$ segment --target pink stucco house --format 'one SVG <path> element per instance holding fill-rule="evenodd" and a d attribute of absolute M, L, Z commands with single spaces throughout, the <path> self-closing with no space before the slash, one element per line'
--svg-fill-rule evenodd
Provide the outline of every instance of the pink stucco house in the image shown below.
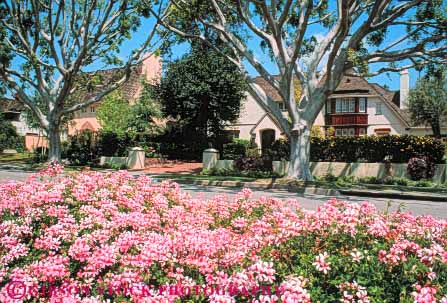
<path fill-rule="evenodd" d="M 120 88 L 126 100 L 132 101 L 137 99 L 140 94 L 142 89 L 141 80 L 144 80 L 150 83 L 152 83 L 160 78 L 162 66 L 160 56 L 150 56 L 136 67 L 134 72 L 131 75 L 128 81 Z M 95 131 L 101 128 L 101 126 L 96 117 L 96 110 L 100 103 L 99 101 L 98 103 L 94 104 L 75 113 L 73 120 L 69 124 L 68 135 L 72 135 L 78 131 L 89 130 Z M 99 72 L 102 77 L 107 78 L 112 77 L 116 73 L 117 69 L 110 69 L 106 70 L 103 70 Z"/>

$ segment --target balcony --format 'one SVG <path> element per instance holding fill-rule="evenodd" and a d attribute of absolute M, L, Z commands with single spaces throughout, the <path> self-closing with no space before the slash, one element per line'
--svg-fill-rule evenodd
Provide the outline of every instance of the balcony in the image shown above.
<path fill-rule="evenodd" d="M 349 125 L 367 125 L 368 123 L 368 114 L 364 113 L 339 113 L 335 114 L 326 114 L 325 119 L 325 124 L 328 126 Z"/>

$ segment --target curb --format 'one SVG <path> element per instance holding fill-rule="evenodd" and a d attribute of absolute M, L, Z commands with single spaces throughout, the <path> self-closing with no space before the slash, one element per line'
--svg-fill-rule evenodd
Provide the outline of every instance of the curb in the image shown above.
<path fill-rule="evenodd" d="M 252 182 L 230 181 L 192 180 L 194 179 L 177 179 L 161 178 L 158 180 L 167 180 L 181 184 L 187 184 L 203 186 L 211 186 L 224 187 L 241 188 L 245 187 L 253 189 L 266 190 L 282 190 L 304 194 L 313 195 L 338 196 L 343 195 L 352 196 L 369 197 L 386 198 L 408 200 L 419 200 L 441 202 L 447 202 L 447 195 L 429 194 L 426 192 L 414 192 L 392 191 L 381 191 L 353 189 L 337 189 L 315 186 L 306 186 L 303 182 L 303 186 L 276 184 L 267 184 Z M 155 176 L 154 179 L 158 179 Z"/>
<path fill-rule="evenodd" d="M 181 179 L 167 179 L 163 178 L 162 180 L 167 180 L 181 184 L 189 184 L 203 186 L 231 187 L 234 188 L 247 188 L 263 190 L 283 190 L 291 192 L 301 193 L 306 194 L 323 195 L 332 196 L 339 196 L 340 192 L 337 190 L 329 188 L 310 186 L 300 186 L 277 184 L 266 184 L 253 182 L 231 181 L 219 181 L 203 180 Z M 156 177 L 153 178 L 157 179 Z"/>
<path fill-rule="evenodd" d="M 447 195 L 443 195 L 429 194 L 425 192 L 400 192 L 394 191 L 392 192 L 388 191 L 354 190 L 340 189 L 339 192 L 344 195 L 353 196 L 368 197 L 389 198 L 407 200 L 418 200 L 440 202 L 447 202 Z"/>

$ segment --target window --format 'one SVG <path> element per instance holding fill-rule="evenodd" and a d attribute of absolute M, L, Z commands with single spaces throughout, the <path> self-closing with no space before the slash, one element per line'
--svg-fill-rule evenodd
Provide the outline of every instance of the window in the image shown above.
<path fill-rule="evenodd" d="M 331 112 L 331 104 L 332 104 L 331 100 L 328 100 L 326 103 L 326 113 L 330 114 Z"/>
<path fill-rule="evenodd" d="M 86 108 L 82 108 L 81 111 L 81 113 L 86 113 L 87 111 L 87 109 Z"/>
<path fill-rule="evenodd" d="M 376 105 L 376 115 L 382 115 L 382 104 L 379 102 L 377 102 Z"/>
<path fill-rule="evenodd" d="M 95 112 L 95 107 L 90 107 L 90 112 L 93 113 Z"/>
<path fill-rule="evenodd" d="M 344 112 L 355 112 L 355 99 L 353 98 L 337 98 L 336 101 L 336 111 L 337 113 Z"/>
<path fill-rule="evenodd" d="M 235 139 L 239 138 L 240 131 L 238 130 L 224 130 L 225 138 L 226 143 L 229 143 L 233 141 L 233 139 Z"/>
<path fill-rule="evenodd" d="M 336 111 L 337 113 L 342 112 L 342 103 L 340 99 L 337 99 L 336 102 Z"/>
<path fill-rule="evenodd" d="M 359 98 L 359 112 L 366 112 L 366 98 Z"/>
<path fill-rule="evenodd" d="M 348 136 L 355 136 L 355 129 L 353 128 L 349 128 L 348 131 Z"/>
<path fill-rule="evenodd" d="M 286 111 L 286 107 L 284 102 L 280 101 L 275 101 L 278 105 L 281 111 Z"/>
<path fill-rule="evenodd" d="M 360 128 L 359 131 L 359 135 L 362 136 L 366 135 L 366 129 L 364 128 Z"/>
<path fill-rule="evenodd" d="M 355 128 L 337 128 L 335 131 L 335 136 L 345 136 L 343 137 L 350 136 L 355 136 Z"/>

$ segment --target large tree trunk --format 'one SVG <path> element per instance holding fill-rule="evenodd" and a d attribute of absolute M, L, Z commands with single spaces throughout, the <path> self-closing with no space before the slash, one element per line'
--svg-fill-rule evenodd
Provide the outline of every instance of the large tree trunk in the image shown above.
<path fill-rule="evenodd" d="M 440 123 L 435 122 L 433 123 L 432 124 L 432 129 L 434 137 L 438 139 L 441 139 L 441 130 Z"/>
<path fill-rule="evenodd" d="M 292 132 L 289 137 L 291 150 L 290 153 L 290 164 L 287 177 L 290 178 L 300 179 L 308 181 L 313 180 L 312 175 L 310 171 L 310 130 L 311 129 L 307 128 L 301 132 Z"/>
<path fill-rule="evenodd" d="M 59 125 L 55 125 L 48 129 L 49 148 L 48 159 L 49 162 L 60 162 L 61 158 L 61 143 Z"/>

